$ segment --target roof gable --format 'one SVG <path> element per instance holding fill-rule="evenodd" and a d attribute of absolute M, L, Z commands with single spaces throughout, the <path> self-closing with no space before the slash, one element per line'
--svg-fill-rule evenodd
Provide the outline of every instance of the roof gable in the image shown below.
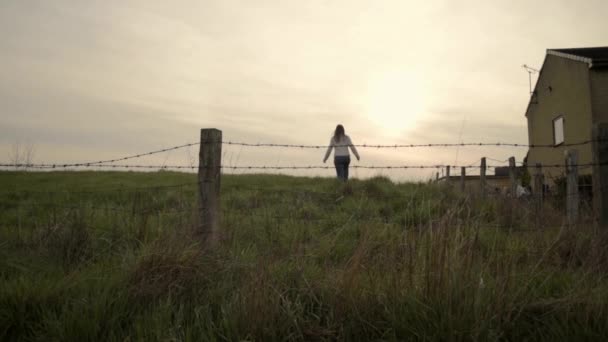
<path fill-rule="evenodd" d="M 537 86 L 538 88 L 540 78 L 542 77 L 545 64 L 549 55 L 567 59 L 570 60 L 586 63 L 590 69 L 595 68 L 608 67 L 608 46 L 604 47 L 571 48 L 555 49 L 547 49 L 547 50 L 543 64 L 539 72 L 539 76 L 532 93 L 525 112 L 525 116 L 528 116 L 532 104 L 535 104 L 537 93 Z"/>

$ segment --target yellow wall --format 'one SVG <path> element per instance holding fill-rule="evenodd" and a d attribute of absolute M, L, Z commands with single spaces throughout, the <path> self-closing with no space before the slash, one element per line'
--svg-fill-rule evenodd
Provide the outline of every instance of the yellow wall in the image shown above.
<path fill-rule="evenodd" d="M 594 123 L 601 122 L 608 122 L 608 68 L 604 68 L 602 69 L 592 69 L 590 75 L 591 84 L 592 104 Z"/>
<path fill-rule="evenodd" d="M 530 104 L 527 112 L 529 144 L 553 145 L 553 119 L 561 115 L 564 117 L 564 138 L 566 144 L 579 142 L 591 139 L 592 120 L 589 67 L 587 63 L 579 62 L 556 56 L 547 55 L 536 88 L 537 94 L 535 104 Z M 568 148 L 578 150 L 579 156 L 579 163 L 592 163 L 592 145 L 588 144 L 574 147 L 536 148 L 531 148 L 528 157 L 528 166 L 535 166 L 536 162 L 545 165 L 555 164 L 564 165 L 565 153 Z M 545 182 L 551 187 L 553 184 L 553 179 L 564 175 L 564 168 L 544 168 Z M 591 174 L 592 168 L 579 169 L 579 175 Z M 532 175 L 534 170 L 530 169 Z"/>

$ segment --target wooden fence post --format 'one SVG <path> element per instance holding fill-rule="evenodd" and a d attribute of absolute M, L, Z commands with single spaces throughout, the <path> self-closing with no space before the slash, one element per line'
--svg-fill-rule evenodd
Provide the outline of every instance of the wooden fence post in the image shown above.
<path fill-rule="evenodd" d="M 544 198 L 544 176 L 542 170 L 542 163 L 536 163 L 536 171 L 534 177 L 534 188 L 536 200 L 536 206 L 539 213 L 542 210 Z"/>
<path fill-rule="evenodd" d="M 513 198 L 517 198 L 517 173 L 516 166 L 515 157 L 510 157 L 509 160 L 509 171 L 510 185 L 510 189 L 511 197 Z"/>
<path fill-rule="evenodd" d="M 567 183 L 566 203 L 567 213 L 567 217 L 569 225 L 574 225 L 578 221 L 579 205 L 578 178 L 578 171 L 577 167 L 578 161 L 578 151 L 574 150 L 568 150 L 566 153 L 566 161 Z"/>
<path fill-rule="evenodd" d="M 439 180 L 439 172 L 436 172 L 436 179 L 435 179 L 437 183 Z"/>
<path fill-rule="evenodd" d="M 446 183 L 447 185 L 451 185 L 450 182 L 451 182 L 450 177 L 450 165 L 447 165 L 446 168 Z"/>
<path fill-rule="evenodd" d="M 201 222 L 199 231 L 205 240 L 213 242 L 217 239 L 219 227 L 221 166 L 222 131 L 215 129 L 201 129 L 198 178 L 199 182 L 200 214 L 200 218 Z"/>
<path fill-rule="evenodd" d="M 461 167 L 460 187 L 460 189 L 464 194 L 466 187 L 465 183 L 466 179 L 466 167 Z"/>
<path fill-rule="evenodd" d="M 595 216 L 600 226 L 608 228 L 608 124 L 604 123 L 600 123 L 593 126 L 593 184 L 593 196 Z"/>
<path fill-rule="evenodd" d="M 484 156 L 481 160 L 480 173 L 480 185 L 481 197 L 485 199 L 486 191 L 486 159 Z"/>

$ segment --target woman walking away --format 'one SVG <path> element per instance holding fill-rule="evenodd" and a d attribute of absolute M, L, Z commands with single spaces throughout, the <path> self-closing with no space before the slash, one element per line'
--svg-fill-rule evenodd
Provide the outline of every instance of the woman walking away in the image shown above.
<path fill-rule="evenodd" d="M 323 161 L 325 163 L 330 155 L 332 148 L 335 148 L 334 163 L 338 179 L 344 181 L 348 181 L 348 170 L 350 162 L 350 156 L 348 148 L 350 147 L 357 160 L 361 159 L 349 136 L 345 134 L 344 128 L 340 123 L 336 128 L 333 137 L 332 137 Z"/>

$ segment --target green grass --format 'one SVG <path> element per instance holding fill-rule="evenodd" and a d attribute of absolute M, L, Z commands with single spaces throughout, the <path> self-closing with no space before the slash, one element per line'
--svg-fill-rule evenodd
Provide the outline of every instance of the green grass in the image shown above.
<path fill-rule="evenodd" d="M 608 235 L 590 224 L 562 228 L 562 216 L 546 207 L 540 221 L 529 204 L 498 199 L 481 200 L 432 184 L 413 183 L 395 184 L 383 177 L 341 184 L 332 179 L 261 175 L 225 175 L 222 179 L 221 233 L 215 246 L 207 247 L 198 239 L 196 175 L 169 172 L 147 173 L 121 172 L 67 172 L 45 173 L 0 172 L 0 340 L 129 340 L 239 341 L 370 340 L 605 340 L 608 336 Z"/>

